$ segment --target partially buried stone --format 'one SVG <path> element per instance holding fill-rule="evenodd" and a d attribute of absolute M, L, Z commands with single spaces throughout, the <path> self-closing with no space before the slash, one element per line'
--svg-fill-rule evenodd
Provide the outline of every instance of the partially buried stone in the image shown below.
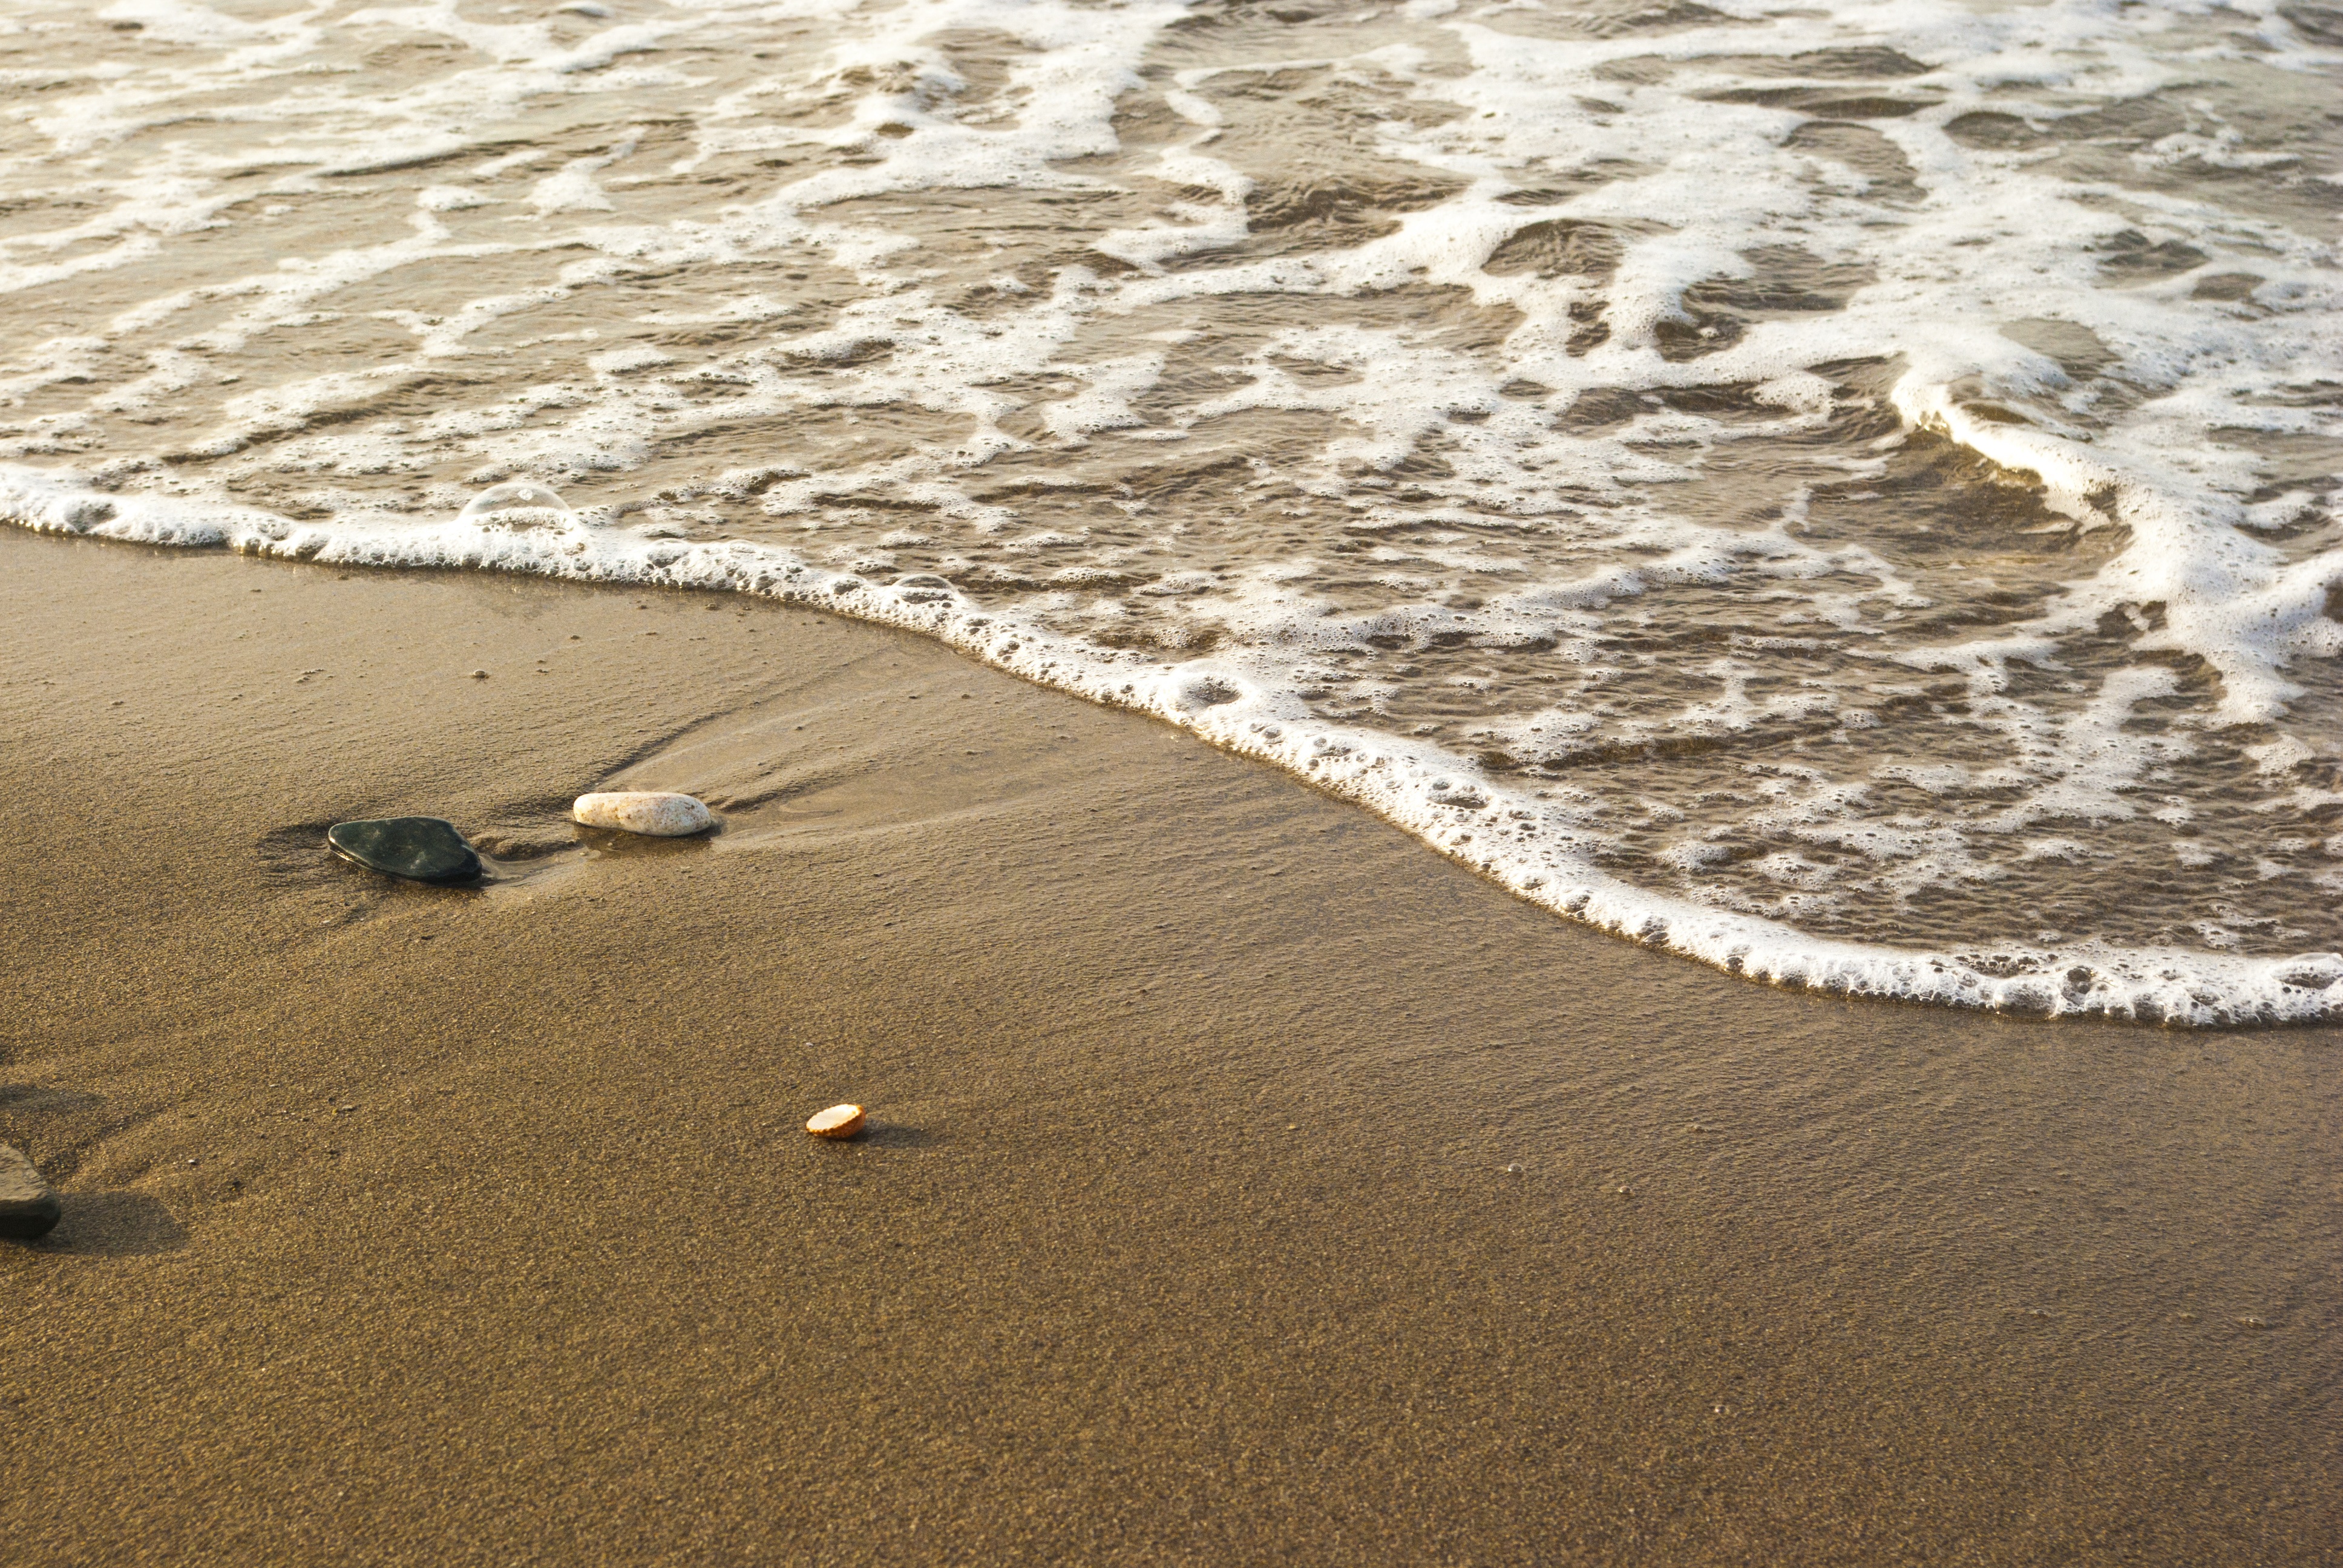
<path fill-rule="evenodd" d="M 715 821 L 708 808 L 695 798 L 679 793 L 648 791 L 591 793 L 578 797 L 573 804 L 573 819 L 583 825 L 649 836 L 685 836 L 709 830 Z"/>
<path fill-rule="evenodd" d="M 386 874 L 425 882 L 444 883 L 468 880 L 480 875 L 481 864 L 474 849 L 449 822 L 437 818 L 413 817 L 345 822 L 333 825 L 327 833 L 329 849 L 341 857 Z"/>
<path fill-rule="evenodd" d="M 58 1196 L 43 1180 L 31 1161 L 13 1146 L 0 1142 L 0 1237 L 28 1241 L 45 1235 L 57 1222 L 62 1212 Z"/>

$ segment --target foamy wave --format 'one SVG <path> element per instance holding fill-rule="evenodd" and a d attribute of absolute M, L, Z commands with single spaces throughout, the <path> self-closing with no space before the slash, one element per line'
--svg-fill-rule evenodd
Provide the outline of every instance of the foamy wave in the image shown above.
<path fill-rule="evenodd" d="M 2300 7 L 1891 0 L 1789 13 L 1745 0 L 1644 9 L 1578 0 L 1399 7 L 994 0 L 627 0 L 488 21 L 449 0 L 250 20 L 181 0 L 25 0 L 7 71 L 33 154 L 0 168 L 0 453 L 42 525 L 305 554 L 746 588 L 915 622 L 1020 672 L 1162 714 L 1343 791 L 1542 902 L 1746 972 L 1885 995 L 2202 1021 L 2318 1016 L 2326 963 L 2287 955 L 2343 945 L 2343 630 L 2326 610 L 2343 577 L 2334 490 L 2343 440 L 2343 289 L 2332 246 L 2340 50 Z M 581 505 L 579 526 L 544 531 L 442 522 L 488 485 L 552 483 Z"/>

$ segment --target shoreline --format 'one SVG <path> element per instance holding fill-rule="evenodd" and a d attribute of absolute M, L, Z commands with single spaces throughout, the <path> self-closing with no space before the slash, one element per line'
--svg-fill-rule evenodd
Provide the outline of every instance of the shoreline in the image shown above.
<path fill-rule="evenodd" d="M 2087 940 L 2048 949 L 2014 941 L 1935 950 L 1829 936 L 1636 886 L 1594 869 L 1574 854 L 1575 819 L 1539 806 L 1543 796 L 1479 774 L 1461 756 L 1393 733 L 1292 717 L 1236 669 L 1204 659 L 1166 664 L 975 612 L 941 579 L 904 578 L 890 586 L 813 566 L 776 547 L 737 541 L 689 544 L 574 528 L 521 534 L 458 518 L 390 543 L 246 508 L 96 491 L 65 472 L 0 464 L 0 518 L 36 534 L 177 548 L 225 548 L 253 558 L 378 571 L 454 569 L 630 591 L 702 591 L 740 595 L 922 636 L 967 658 L 1059 694 L 1148 717 L 1240 758 L 1271 766 L 1391 825 L 1527 903 L 1609 935 L 1776 988 L 2028 1017 L 2080 1018 L 2213 1030 L 2336 1022 L 2343 1014 L 2343 954 L 2328 951 L 2238 956 L 2187 949 L 2108 945 Z M 1446 776 L 1467 773 L 1460 791 Z"/>
<path fill-rule="evenodd" d="M 2343 1527 L 2343 1436 L 2334 1419 L 2343 1154 L 2333 1030 L 2199 1033 L 1847 1001 L 1759 986 L 1558 920 L 1345 802 L 1148 719 L 1037 688 L 909 634 L 770 603 L 460 574 L 367 572 L 0 532 L 7 875 L 0 878 L 0 1129 L 65 1194 L 65 1220 L 45 1242 L 0 1248 L 7 1535 L 32 1562 L 816 1557 L 1767 1562 L 2319 1562 Z M 398 810 L 449 816 L 492 860 L 478 893 L 387 887 L 323 858 L 324 822 Z M 687 789 L 724 815 L 712 840 L 581 846 L 560 815 L 574 794 L 625 787 Z M 874 1130 L 840 1147 L 806 1139 L 803 1117 L 840 1099 L 869 1105 Z"/>

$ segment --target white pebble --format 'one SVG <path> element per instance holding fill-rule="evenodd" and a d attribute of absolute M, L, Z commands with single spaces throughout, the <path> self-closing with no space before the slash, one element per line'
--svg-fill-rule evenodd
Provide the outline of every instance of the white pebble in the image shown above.
<path fill-rule="evenodd" d="M 714 826 L 714 819 L 705 805 L 696 799 L 680 793 L 648 791 L 588 793 L 576 799 L 572 813 L 574 820 L 587 826 L 652 836 L 682 836 L 706 831 Z"/>

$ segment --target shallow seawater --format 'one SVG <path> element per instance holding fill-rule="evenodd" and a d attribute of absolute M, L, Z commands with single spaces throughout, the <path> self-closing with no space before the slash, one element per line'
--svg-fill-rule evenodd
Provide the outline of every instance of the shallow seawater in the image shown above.
<path fill-rule="evenodd" d="M 2325 5 L 1496 3 L 585 0 L 565 4 L 16 3 L 0 28 L 0 509 L 27 526 L 355 562 L 437 562 L 789 595 L 922 628 L 1034 678 L 1151 710 L 1351 796 L 1544 904 L 1751 975 L 1845 991 L 2200 1023 L 2328 1016 L 2343 1005 L 2343 628 L 2328 615 L 2343 565 L 2334 501 L 2343 433 L 2343 13 Z"/>

